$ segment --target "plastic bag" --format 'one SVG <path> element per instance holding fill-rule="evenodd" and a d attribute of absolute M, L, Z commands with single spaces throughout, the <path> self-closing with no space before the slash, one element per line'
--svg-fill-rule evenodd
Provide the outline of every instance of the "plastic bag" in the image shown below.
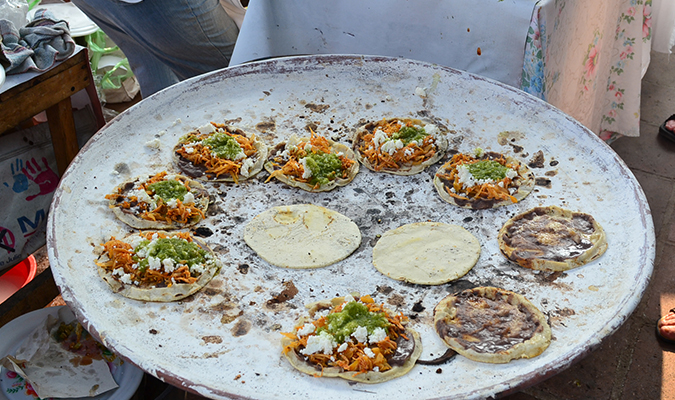
<path fill-rule="evenodd" d="M 17 29 L 19 29 L 27 24 L 27 14 L 29 10 L 30 6 L 26 0 L 0 0 L 0 13 L 1 19 L 5 19 L 11 21 Z"/>
<path fill-rule="evenodd" d="M 94 73 L 99 96 L 102 102 L 111 103 L 117 103 L 130 101 L 140 92 L 140 87 L 129 65 L 128 61 L 124 55 L 116 45 L 114 45 L 103 31 L 99 30 L 85 37 L 90 54 L 90 60 L 91 68 Z"/>

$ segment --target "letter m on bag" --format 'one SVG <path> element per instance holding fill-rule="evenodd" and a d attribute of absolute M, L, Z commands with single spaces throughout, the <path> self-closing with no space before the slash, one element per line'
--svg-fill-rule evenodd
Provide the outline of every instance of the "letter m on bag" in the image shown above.
<path fill-rule="evenodd" d="M 37 230 L 41 223 L 41 222 L 45 220 L 45 212 L 42 208 L 36 211 L 34 222 L 28 218 L 24 216 L 17 219 L 20 226 L 20 228 L 25 237 L 32 235 Z"/>

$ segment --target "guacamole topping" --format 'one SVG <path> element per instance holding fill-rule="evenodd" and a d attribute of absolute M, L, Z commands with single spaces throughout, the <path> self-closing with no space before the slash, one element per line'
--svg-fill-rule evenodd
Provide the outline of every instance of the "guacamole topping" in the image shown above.
<path fill-rule="evenodd" d="M 184 197 L 188 191 L 184 184 L 176 180 L 165 180 L 157 182 L 148 185 L 148 189 L 154 192 L 155 195 L 159 197 L 166 202 L 173 199 L 177 199 L 184 202 Z"/>
<path fill-rule="evenodd" d="M 304 157 L 303 157 L 305 164 L 311 171 L 311 176 L 309 183 L 313 185 L 323 185 L 335 179 L 342 170 L 342 162 L 338 156 L 333 153 L 313 152 Z"/>
<path fill-rule="evenodd" d="M 361 326 L 366 328 L 370 336 L 376 328 L 387 328 L 390 324 L 383 313 L 374 313 L 369 311 L 367 305 L 352 301 L 345 304 L 343 310 L 339 312 L 332 313 L 326 316 L 327 325 L 318 329 L 317 334 L 326 331 L 332 335 L 339 344 L 345 342 L 356 329 Z"/>
<path fill-rule="evenodd" d="M 474 178 L 474 179 L 479 180 L 500 181 L 506 177 L 507 172 L 510 168 L 507 167 L 494 160 L 483 160 L 467 165 L 468 170 Z"/>
<path fill-rule="evenodd" d="M 207 252 L 194 242 L 189 242 L 183 239 L 177 238 L 159 238 L 153 241 L 143 240 L 134 250 L 137 254 L 146 252 L 145 257 L 134 256 L 134 261 L 138 262 L 138 270 L 145 270 L 149 265 L 149 258 L 153 257 L 160 260 L 171 259 L 178 263 L 184 264 L 190 267 L 197 264 L 205 264 Z"/>
<path fill-rule="evenodd" d="M 423 127 L 405 126 L 398 131 L 392 134 L 389 140 L 401 140 L 405 146 L 406 145 L 413 141 L 421 142 L 428 135 L 425 131 Z"/>
<path fill-rule="evenodd" d="M 212 154 L 216 155 L 217 157 L 232 160 L 240 159 L 245 155 L 241 147 L 235 138 L 223 132 L 217 132 L 202 141 L 202 144 L 210 148 Z"/>

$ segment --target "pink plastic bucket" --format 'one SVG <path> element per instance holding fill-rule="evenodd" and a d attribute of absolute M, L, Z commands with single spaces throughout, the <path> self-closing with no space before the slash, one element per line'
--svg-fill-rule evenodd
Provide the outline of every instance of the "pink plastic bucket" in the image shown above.
<path fill-rule="evenodd" d="M 0 276 L 0 304 L 28 283 L 35 277 L 37 266 L 34 256 L 31 255 Z"/>

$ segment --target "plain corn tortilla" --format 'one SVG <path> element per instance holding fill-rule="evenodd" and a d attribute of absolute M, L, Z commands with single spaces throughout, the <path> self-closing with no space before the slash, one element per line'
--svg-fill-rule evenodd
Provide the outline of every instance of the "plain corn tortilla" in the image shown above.
<path fill-rule="evenodd" d="M 256 252 L 262 259 L 278 267 L 302 269 L 324 267 L 345 259 L 358 248 L 361 242 L 361 234 L 357 225 L 349 218 L 335 211 L 322 207 L 308 204 L 273 207 L 263 212 L 252 219 L 244 229 L 244 239 L 248 246 Z"/>
<path fill-rule="evenodd" d="M 478 239 L 465 229 L 460 226 L 435 222 L 421 222 L 402 226 L 384 233 L 373 249 L 373 263 L 376 269 L 385 275 L 393 279 L 416 284 L 437 285 L 455 280 L 463 276 L 472 269 L 478 260 L 481 249 Z"/>

